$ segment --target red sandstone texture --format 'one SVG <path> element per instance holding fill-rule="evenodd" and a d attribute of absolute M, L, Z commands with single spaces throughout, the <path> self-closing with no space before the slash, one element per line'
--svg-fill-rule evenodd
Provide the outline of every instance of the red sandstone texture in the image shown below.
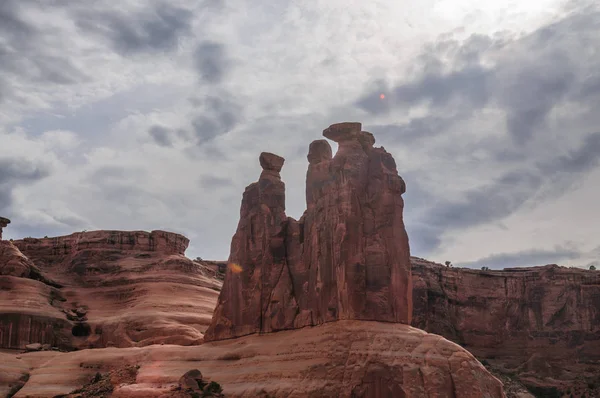
<path fill-rule="evenodd" d="M 236 265 L 229 267 L 211 324 L 204 339 L 218 340 L 260 332 L 267 332 L 311 326 L 337 320 L 350 319 L 410 323 L 412 312 L 412 294 L 408 240 L 403 221 L 403 195 L 406 183 L 398 175 L 394 158 L 382 148 L 373 148 L 375 141 L 372 134 L 362 131 L 360 123 L 339 123 L 323 131 L 324 136 L 337 142 L 339 147 L 335 157 L 327 140 L 315 140 L 309 147 L 306 189 L 307 209 L 299 221 L 285 215 L 285 186 L 279 175 L 285 159 L 273 154 L 260 154 L 260 163 L 263 168 L 259 181 L 248 186 L 243 195 L 238 228 L 232 240 L 229 263 Z"/>
<path fill-rule="evenodd" d="M 490 398 L 503 397 L 502 386 L 499 380 L 491 376 L 475 358 L 461 347 L 443 338 L 406 325 L 389 323 L 348 320 L 328 323 L 320 326 L 260 335 L 253 335 L 190 347 L 171 345 L 156 345 L 139 348 L 110 348 L 78 351 L 69 353 L 37 352 L 17 355 L 0 352 L 0 394 L 8 389 L 9 384 L 18 384 L 20 380 L 29 379 L 15 397 L 52 397 L 70 393 L 89 383 L 96 373 L 113 380 L 112 393 L 114 397 L 182 397 L 181 391 L 176 390 L 180 379 L 188 370 L 199 369 L 205 379 L 221 383 L 225 397 L 297 398 L 312 397 L 351 398 L 418 398 L 433 397 Z M 127 377 L 114 378 L 120 368 Z M 137 369 L 137 373 L 126 370 Z"/>
<path fill-rule="evenodd" d="M 10 224 L 10 220 L 6 218 L 2 217 L 0 217 L 0 241 L 2 240 L 2 236 L 3 228 L 7 227 L 8 224 Z"/>
<path fill-rule="evenodd" d="M 37 239 L 29 238 L 12 242 L 0 241 L 0 348 L 22 348 L 31 343 L 40 343 L 63 349 L 115 346 L 120 347 L 142 346 L 156 343 L 199 344 L 209 323 L 221 283 L 211 276 L 211 272 L 201 264 L 192 261 L 184 256 L 189 240 L 181 235 L 162 231 L 145 232 L 95 231 L 54 238 Z"/>
<path fill-rule="evenodd" d="M 485 360 L 503 373 L 512 375 L 540 396 L 551 397 L 558 393 L 567 395 L 595 397 L 600 395 L 600 272 L 549 265 L 541 267 L 507 269 L 500 271 L 484 271 L 461 268 L 451 268 L 412 257 L 414 318 L 411 325 L 443 336 L 463 346 L 481 360 Z"/>

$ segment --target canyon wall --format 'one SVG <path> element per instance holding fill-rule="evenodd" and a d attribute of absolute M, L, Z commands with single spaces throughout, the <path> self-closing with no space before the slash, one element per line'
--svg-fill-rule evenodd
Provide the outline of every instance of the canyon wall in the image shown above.
<path fill-rule="evenodd" d="M 505 373 L 514 375 L 532 390 L 538 389 L 543 396 L 553 396 L 553 391 L 582 390 L 600 393 L 600 383 L 595 382 L 600 374 L 600 272 L 551 265 L 527 268 L 509 268 L 502 270 L 478 270 L 449 267 L 412 257 L 414 315 L 412 325 L 432 333 L 436 333 L 462 345 L 480 359 L 495 365 Z"/>

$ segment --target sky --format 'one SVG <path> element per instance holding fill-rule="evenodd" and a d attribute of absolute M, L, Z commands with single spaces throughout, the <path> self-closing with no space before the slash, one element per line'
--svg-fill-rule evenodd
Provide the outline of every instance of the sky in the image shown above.
<path fill-rule="evenodd" d="M 12 219 L 4 238 L 55 236 L 96 229 L 141 230 L 161 229 L 185 234 L 191 241 L 187 256 L 226 260 L 238 220 L 242 191 L 260 175 L 259 154 L 266 150 L 286 158 L 282 174 L 288 215 L 299 219 L 305 208 L 304 194 L 308 146 L 331 123 L 359 120 L 394 157 L 407 186 L 404 214 L 412 255 L 462 266 L 499 268 L 550 264 L 585 267 L 600 261 L 599 221 L 600 183 L 600 6 L 591 0 L 539 0 L 535 2 L 479 0 L 314 0 L 248 1 L 234 0 L 137 0 L 74 2 L 44 0 L 1 0 L 0 5 L 0 215 Z"/>

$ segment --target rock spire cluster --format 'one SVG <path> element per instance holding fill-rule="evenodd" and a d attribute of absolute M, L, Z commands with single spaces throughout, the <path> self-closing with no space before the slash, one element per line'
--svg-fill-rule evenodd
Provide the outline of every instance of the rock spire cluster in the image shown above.
<path fill-rule="evenodd" d="M 254 333 L 299 328 L 339 320 L 372 320 L 410 324 L 412 312 L 412 285 L 409 246 L 403 218 L 405 183 L 398 174 L 394 158 L 382 148 L 374 148 L 375 138 L 371 133 L 363 131 L 360 123 L 338 123 L 324 130 L 322 136 L 338 143 L 338 150 L 334 157 L 329 142 L 323 139 L 314 141 L 309 145 L 306 196 L 307 209 L 299 221 L 285 215 L 285 185 L 279 176 L 285 159 L 270 153 L 261 153 L 259 160 L 263 170 L 258 181 L 249 185 L 243 194 L 239 223 L 231 244 L 230 264 L 211 324 L 205 335 L 205 340 L 220 340 Z"/>

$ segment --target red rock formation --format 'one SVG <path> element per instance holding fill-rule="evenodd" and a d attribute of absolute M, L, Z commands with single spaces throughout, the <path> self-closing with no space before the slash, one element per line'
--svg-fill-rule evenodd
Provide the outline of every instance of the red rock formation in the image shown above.
<path fill-rule="evenodd" d="M 260 154 L 260 163 L 263 168 L 259 181 L 248 186 L 243 195 L 239 224 L 232 241 L 229 262 L 236 265 L 228 270 L 211 325 L 204 337 L 208 340 L 217 340 L 250 334 L 296 328 L 344 319 L 377 320 L 410 324 L 412 312 L 412 292 L 408 240 L 402 217 L 405 182 L 399 177 L 393 157 L 382 148 L 374 148 L 374 135 L 361 131 L 361 123 L 342 123 L 331 126 L 323 132 L 324 136 L 338 142 L 339 148 L 334 158 L 327 140 L 318 140 L 310 144 L 306 189 L 307 209 L 299 222 L 285 215 L 285 186 L 279 174 L 284 162 L 283 158 L 269 153 Z"/>
<path fill-rule="evenodd" d="M 20 251 L 11 241 L 0 241 L 0 348 L 23 348 L 30 343 L 48 344 L 63 347 L 68 345 L 68 339 L 60 337 L 70 334 L 70 324 L 55 305 L 61 298 L 58 288 L 62 287 L 45 277 L 37 266 Z M 5 226 L 9 223 L 4 219 L 0 219 L 0 225 Z"/>
<path fill-rule="evenodd" d="M 36 269 L 36 267 L 31 260 L 24 256 L 16 246 L 11 241 L 0 241 L 0 275 L 8 275 L 18 277 L 29 278 Z"/>
<path fill-rule="evenodd" d="M 507 373 L 515 375 L 524 384 L 542 396 L 554 396 L 554 391 L 568 392 L 588 391 L 588 397 L 600 393 L 600 385 L 597 381 L 600 374 L 600 272 L 551 265 L 539 267 L 484 271 L 461 268 L 451 268 L 412 257 L 414 315 L 412 324 L 429 332 L 439 334 L 462 345 L 481 360 L 485 360 Z"/>
<path fill-rule="evenodd" d="M 159 343 L 196 344 L 202 342 L 203 334 L 209 323 L 221 283 L 212 277 L 202 264 L 195 263 L 183 256 L 189 240 L 181 235 L 162 231 L 145 232 L 95 231 L 54 238 L 37 239 L 29 238 L 12 242 L 0 241 L 0 348 L 21 348 L 30 343 L 48 344 L 66 349 L 113 346 L 126 347 Z"/>
<path fill-rule="evenodd" d="M 3 228 L 7 227 L 8 223 L 9 225 L 11 221 L 9 219 L 2 217 L 0 217 L 0 242 L 2 239 L 2 234 Z"/>
<path fill-rule="evenodd" d="M 504 396 L 501 382 L 490 375 L 478 361 L 465 350 L 441 337 L 401 324 L 349 320 L 334 322 L 319 326 L 262 335 L 253 335 L 191 347 L 171 345 L 157 345 L 140 348 L 113 348 L 86 350 L 68 353 L 38 352 L 16 355 L 0 353 L 0 394 L 24 377 L 30 377 L 17 396 L 54 397 L 69 393 L 88 383 L 97 372 L 109 376 L 113 375 L 116 369 L 139 367 L 134 378 L 113 380 L 113 395 L 121 397 L 183 397 L 177 389 L 180 377 L 192 369 L 198 369 L 203 377 L 221 383 L 225 397 L 322 397 L 359 398 L 438 397 L 478 398 L 500 398 Z"/>

